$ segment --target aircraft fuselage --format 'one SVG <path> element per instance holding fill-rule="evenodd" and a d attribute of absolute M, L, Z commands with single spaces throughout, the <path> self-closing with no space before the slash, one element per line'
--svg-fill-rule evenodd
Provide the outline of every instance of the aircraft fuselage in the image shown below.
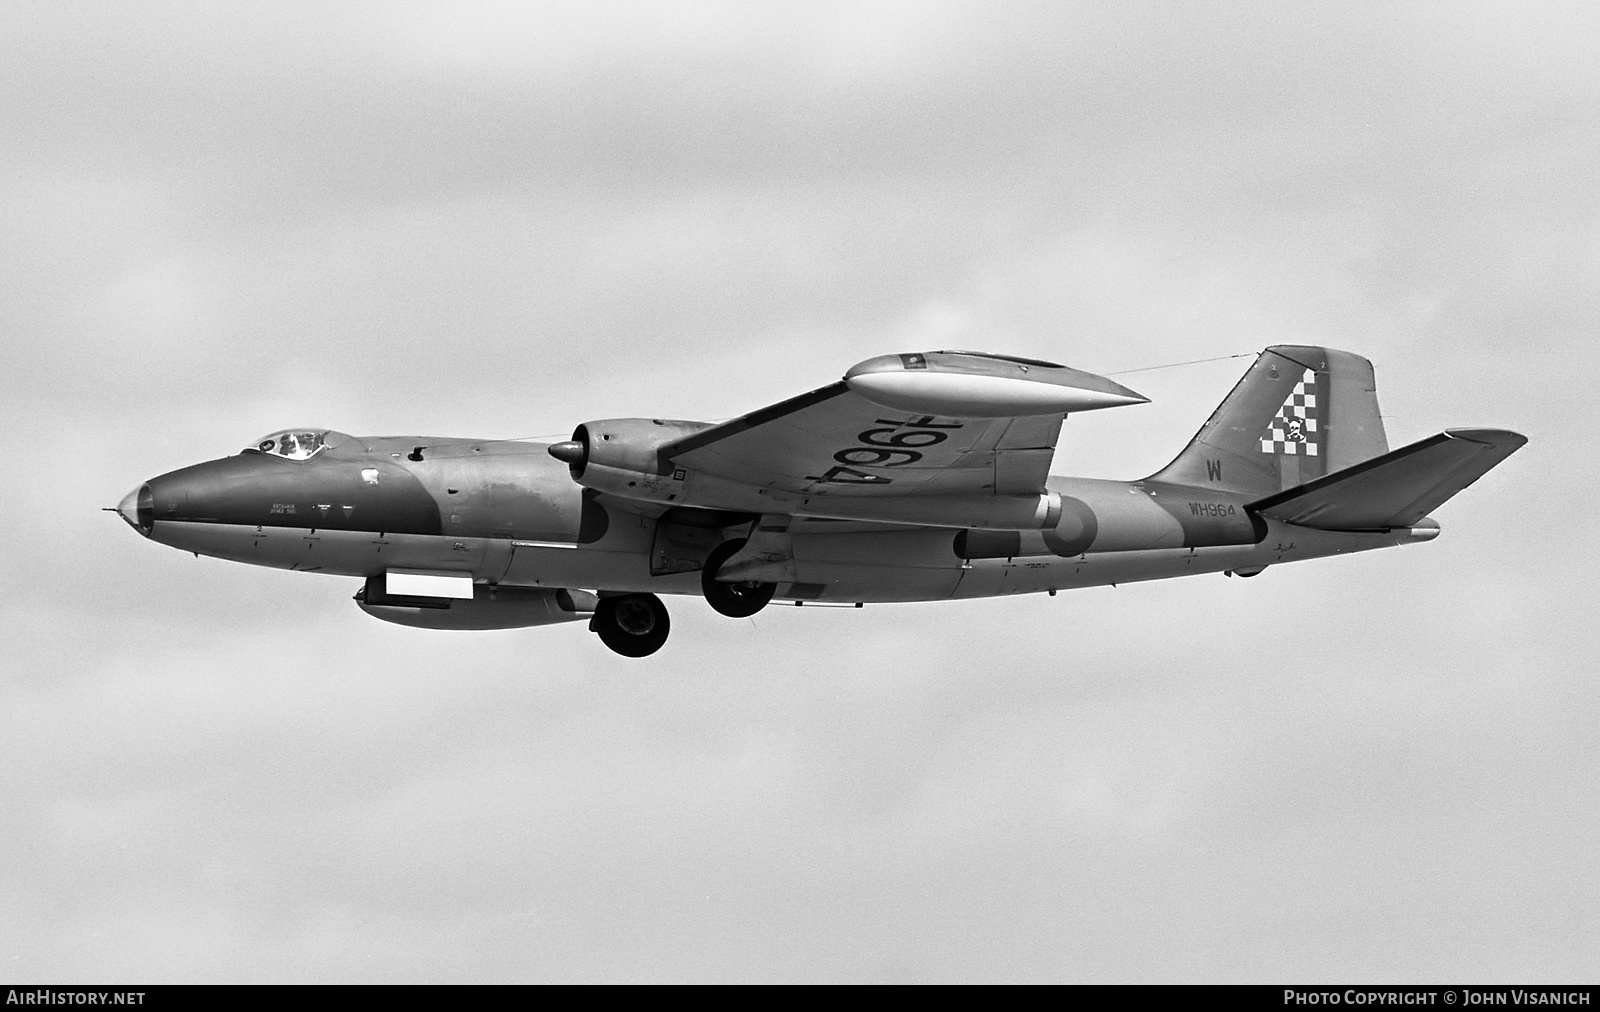
<path fill-rule="evenodd" d="M 700 594 L 699 568 L 662 566 L 661 511 L 601 496 L 578 486 L 541 442 L 395 437 L 346 441 L 309 460 L 293 461 L 251 451 L 181 469 L 150 480 L 120 507 L 125 519 L 152 540 L 198 554 L 273 568 L 367 578 L 395 569 L 461 573 L 481 584 L 515 587 L 601 588 L 609 592 Z M 1211 489 L 1159 483 L 1052 477 L 1047 487 L 1073 502 L 1088 502 L 1100 517 L 1118 516 L 1118 526 L 1081 545 L 1050 544 L 1041 533 L 972 532 L 953 529 L 804 520 L 789 528 L 796 578 L 777 590 L 778 598 L 825 602 L 919 601 L 1032 593 L 1224 571 L 1252 572 L 1273 564 L 1403 544 L 1432 537 L 1437 528 L 1370 533 L 1327 532 L 1258 519 L 1248 543 L 1206 544 L 1205 528 L 1252 523 L 1244 511 L 1246 497 Z M 696 520 L 712 542 L 748 531 L 756 517 L 707 515 Z"/>

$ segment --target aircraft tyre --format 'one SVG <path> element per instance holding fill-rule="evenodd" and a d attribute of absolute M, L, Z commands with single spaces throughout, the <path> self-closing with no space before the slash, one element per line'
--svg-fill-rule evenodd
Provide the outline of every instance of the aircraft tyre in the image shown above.
<path fill-rule="evenodd" d="M 598 635 L 605 645 L 618 654 L 629 657 L 643 657 L 655 653 L 665 642 L 671 629 L 667 608 L 655 594 L 636 593 L 600 598 L 588 628 Z"/>
<path fill-rule="evenodd" d="M 704 565 L 701 580 L 704 597 L 713 609 L 723 615 L 734 618 L 750 617 L 763 609 L 775 594 L 776 584 L 753 582 L 724 582 L 716 580 L 715 576 L 722 566 L 746 544 L 746 539 L 732 539 L 723 543 L 711 552 Z"/>

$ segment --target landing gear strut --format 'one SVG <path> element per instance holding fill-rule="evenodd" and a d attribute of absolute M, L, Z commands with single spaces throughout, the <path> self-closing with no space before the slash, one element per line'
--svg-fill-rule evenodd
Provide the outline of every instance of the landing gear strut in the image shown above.
<path fill-rule="evenodd" d="M 665 606 L 655 594 L 636 593 L 600 598 L 589 626 L 612 651 L 627 657 L 643 657 L 654 653 L 666 642 L 670 629 L 670 620 Z"/>
<path fill-rule="evenodd" d="M 702 571 L 702 590 L 707 601 L 714 610 L 727 617 L 742 618 L 754 615 L 767 605 L 776 590 L 776 584 L 755 582 L 722 582 L 714 578 L 722 566 L 746 544 L 746 539 L 732 539 L 715 548 L 707 558 Z"/>

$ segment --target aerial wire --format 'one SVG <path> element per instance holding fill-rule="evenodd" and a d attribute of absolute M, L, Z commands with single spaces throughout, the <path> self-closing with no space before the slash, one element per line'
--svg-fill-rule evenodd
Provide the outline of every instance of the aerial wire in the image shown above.
<path fill-rule="evenodd" d="M 1237 354 L 1177 362 L 1105 373 L 1106 376 L 1116 376 L 1222 361 L 1253 357 L 1258 352 L 1247 352 Z M 551 439 L 558 440 L 565 437 L 557 436 L 540 435 L 536 436 L 526 436 L 508 437 L 509 440 Z"/>
<path fill-rule="evenodd" d="M 1107 376 L 1115 376 L 1199 364 L 1243 358 L 1252 357 L 1257 354 L 1255 351 L 1237 354 L 1229 355 L 1137 368 L 1106 373 Z"/>

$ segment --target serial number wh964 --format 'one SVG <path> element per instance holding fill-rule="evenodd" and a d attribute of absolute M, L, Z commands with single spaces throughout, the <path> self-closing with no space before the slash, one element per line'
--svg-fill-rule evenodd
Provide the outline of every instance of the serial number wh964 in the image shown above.
<path fill-rule="evenodd" d="M 933 415 L 903 420 L 875 419 L 876 424 L 885 427 L 866 430 L 854 437 L 862 444 L 834 452 L 833 458 L 838 464 L 821 475 L 807 475 L 809 481 L 856 485 L 883 485 L 892 483 L 893 478 L 861 468 L 886 469 L 908 466 L 922 460 L 926 449 L 945 442 L 949 437 L 949 430 L 962 429 L 963 423 L 939 423 Z"/>

